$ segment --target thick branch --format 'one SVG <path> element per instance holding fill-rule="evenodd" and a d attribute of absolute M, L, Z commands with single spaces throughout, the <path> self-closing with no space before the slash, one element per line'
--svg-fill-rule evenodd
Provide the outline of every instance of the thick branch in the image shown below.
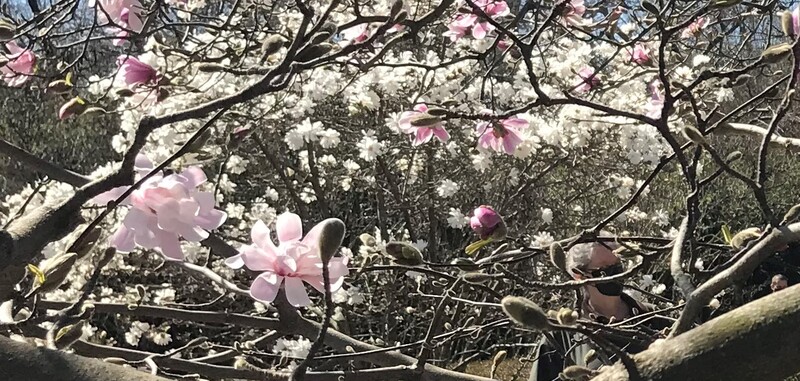
<path fill-rule="evenodd" d="M 7 380 L 15 380 L 23 378 L 28 381 L 51 381 L 55 380 L 68 381 L 115 381 L 119 380 L 138 381 L 156 381 L 165 379 L 151 375 L 147 373 L 94 359 L 90 359 L 67 353 L 34 346 L 12 340 L 0 335 L 0 379 Z"/>
<path fill-rule="evenodd" d="M 786 349 L 793 348 L 800 339 L 800 330 L 795 329 L 800 322 L 800 284 L 747 304 L 680 336 L 670 339 L 634 356 L 634 360 L 643 379 L 653 381 L 679 380 L 708 381 L 726 380 L 730 381 L 781 380 L 800 372 L 800 352 Z M 594 381 L 626 381 L 631 379 L 623 365 L 617 364 L 602 372 Z"/>

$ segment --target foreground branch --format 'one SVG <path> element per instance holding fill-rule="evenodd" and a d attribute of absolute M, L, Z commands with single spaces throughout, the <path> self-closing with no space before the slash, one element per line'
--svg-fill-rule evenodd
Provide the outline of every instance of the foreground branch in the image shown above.
<path fill-rule="evenodd" d="M 708 381 L 726 380 L 730 381 L 781 380 L 800 372 L 800 352 L 787 348 L 793 348 L 800 339 L 800 330 L 796 329 L 800 321 L 800 284 L 745 305 L 684 334 L 668 340 L 634 356 L 634 360 L 643 379 L 653 381 L 679 380 Z M 603 372 L 592 381 L 623 381 L 632 380 L 622 364 L 616 364 Z"/>

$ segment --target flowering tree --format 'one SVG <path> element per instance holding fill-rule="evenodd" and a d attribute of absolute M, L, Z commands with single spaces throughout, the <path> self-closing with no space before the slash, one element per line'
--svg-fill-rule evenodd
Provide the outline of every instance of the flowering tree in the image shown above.
<path fill-rule="evenodd" d="M 0 338 L 0 368 L 16 375 L 40 370 L 45 378 L 56 357 L 71 362 L 91 379 L 178 377 L 217 379 L 393 379 L 478 380 L 497 377 L 499 364 L 514 364 L 523 375 L 530 346 L 544 330 L 608 334 L 649 345 L 650 349 L 591 374 L 598 379 L 781 379 L 799 372 L 798 355 L 780 349 L 797 342 L 800 291 L 795 288 L 752 302 L 739 297 L 756 270 L 776 259 L 789 261 L 799 234 L 794 180 L 778 181 L 797 164 L 785 154 L 800 147 L 793 128 L 800 11 L 779 4 L 731 1 L 619 3 L 568 1 L 337 1 L 61 0 L 44 7 L 34 0 L 7 5 L 0 29 L 5 48 L 0 68 L 7 98 L 45 94 L 49 102 L 28 102 L 24 108 L 58 121 L 58 129 L 80 129 L 89 121 L 106 120 L 115 161 L 84 147 L 97 166 L 83 175 L 35 154 L 11 133 L 0 136 L 0 155 L 41 178 L 4 199 L 0 240 L 0 320 L 5 335 L 27 345 Z M 614 276 L 659 307 L 656 313 L 676 321 L 666 332 L 652 332 L 639 319 L 604 326 L 569 311 L 547 316 L 539 306 L 554 310 L 572 307 L 574 289 L 609 279 L 567 280 L 560 254 L 578 243 L 617 241 L 627 270 Z M 492 357 L 491 371 L 480 373 L 469 366 Z M 598 340 L 598 350 L 614 354 L 614 348 Z M 29 343 L 59 351 L 42 353 Z M 83 357 L 105 358 L 102 366 Z"/>

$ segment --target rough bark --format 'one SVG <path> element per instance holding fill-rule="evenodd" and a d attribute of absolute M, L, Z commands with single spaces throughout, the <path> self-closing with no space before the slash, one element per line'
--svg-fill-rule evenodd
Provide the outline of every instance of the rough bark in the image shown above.
<path fill-rule="evenodd" d="M 745 305 L 683 334 L 655 345 L 633 357 L 643 380 L 662 381 L 672 380 L 713 381 L 723 380 L 730 381 L 781 380 L 800 372 L 800 351 L 794 350 L 800 339 L 800 332 L 797 328 L 800 323 L 800 284 Z M 623 381 L 632 380 L 622 364 L 617 364 L 601 372 L 593 381 Z"/>
<path fill-rule="evenodd" d="M 150 381 L 167 380 L 132 368 L 128 368 L 94 359 L 90 359 L 64 352 L 51 350 L 15 341 L 0 335 L 0 379 L 10 381 L 105 381 L 118 381 L 122 380 L 131 381 Z"/>

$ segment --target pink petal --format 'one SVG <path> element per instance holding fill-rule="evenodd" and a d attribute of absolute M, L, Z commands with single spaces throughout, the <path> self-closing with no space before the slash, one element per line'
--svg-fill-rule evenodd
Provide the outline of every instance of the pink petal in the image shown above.
<path fill-rule="evenodd" d="M 322 222 L 320 222 L 311 229 L 304 237 L 301 242 L 306 245 L 310 247 L 316 248 L 319 244 L 319 235 L 321 234 L 323 226 L 324 226 Z"/>
<path fill-rule="evenodd" d="M 437 138 L 437 139 L 443 143 L 446 143 L 449 139 L 449 133 L 442 127 L 437 127 L 433 129 L 433 133 Z"/>
<path fill-rule="evenodd" d="M 426 104 L 424 103 L 419 103 L 413 107 L 414 110 L 419 112 L 422 113 L 427 112 L 428 110 L 428 108 Z"/>
<path fill-rule="evenodd" d="M 93 203 L 105 206 L 108 202 L 116 200 L 130 188 L 130 186 L 121 186 L 123 187 L 118 187 L 94 197 L 92 200 Z"/>
<path fill-rule="evenodd" d="M 166 259 L 171 260 L 180 261 L 184 260 L 184 253 L 183 253 L 178 240 L 178 236 L 174 233 L 166 232 L 162 230 L 155 231 L 156 236 L 159 241 L 159 249 Z"/>
<path fill-rule="evenodd" d="M 111 246 L 117 249 L 117 251 L 124 253 L 128 253 L 134 250 L 135 248 L 134 232 L 123 225 L 121 225 L 117 231 L 109 238 L 109 242 Z"/>
<path fill-rule="evenodd" d="M 302 222 L 299 216 L 293 213 L 285 212 L 277 217 L 276 228 L 278 238 L 281 244 L 288 242 L 300 240 L 302 237 Z"/>
<path fill-rule="evenodd" d="M 432 128 L 419 128 L 416 133 L 414 141 L 412 145 L 417 146 L 425 143 L 431 140 L 433 133 Z"/>
<path fill-rule="evenodd" d="M 509 118 L 502 121 L 502 124 L 507 127 L 518 128 L 524 128 L 528 127 L 528 122 L 524 119 L 513 117 Z"/>
<path fill-rule="evenodd" d="M 227 218 L 227 214 L 225 212 L 218 210 L 211 210 L 201 214 L 194 218 L 194 223 L 201 228 L 209 230 L 213 230 L 221 226 L 225 222 Z"/>
<path fill-rule="evenodd" d="M 251 297 L 261 302 L 270 303 L 274 301 L 280 287 L 283 277 L 271 272 L 264 272 L 255 279 L 251 285 L 250 292 Z"/>
<path fill-rule="evenodd" d="M 485 22 L 475 24 L 472 29 L 472 34 L 473 38 L 478 39 L 482 39 L 486 37 L 487 33 L 494 29 L 495 27 Z"/>
<path fill-rule="evenodd" d="M 243 267 L 245 263 L 243 258 L 243 254 L 239 252 L 239 254 L 229 257 L 224 260 L 224 263 L 228 266 L 234 269 L 239 269 Z"/>
<path fill-rule="evenodd" d="M 274 243 L 271 241 L 270 230 L 266 224 L 262 220 L 258 220 L 251 228 L 251 240 L 258 246 L 264 249 L 271 249 L 274 253 L 275 249 Z"/>
<path fill-rule="evenodd" d="M 190 188 L 196 188 L 207 181 L 206 173 L 199 167 L 194 166 L 187 168 L 180 174 L 189 180 L 189 183 L 185 185 Z"/>
<path fill-rule="evenodd" d="M 245 245 L 240 248 L 240 252 L 239 254 L 244 265 L 249 269 L 255 271 L 272 271 L 276 269 L 276 254 L 272 251 L 262 249 L 254 245 Z M 238 264 L 238 261 L 230 261 L 233 263 Z"/>
<path fill-rule="evenodd" d="M 292 306 L 299 307 L 307 306 L 311 304 L 311 300 L 310 300 L 302 280 L 294 277 L 286 277 L 284 287 L 287 299 Z"/>

